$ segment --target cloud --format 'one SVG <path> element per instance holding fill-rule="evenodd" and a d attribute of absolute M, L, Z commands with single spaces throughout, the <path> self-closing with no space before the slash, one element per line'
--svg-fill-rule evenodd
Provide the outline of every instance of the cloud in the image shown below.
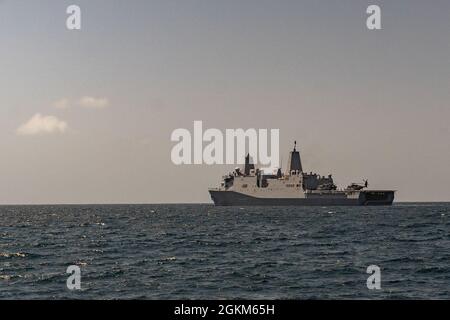
<path fill-rule="evenodd" d="M 69 99 L 65 98 L 61 98 L 63 99 L 58 100 L 53 103 L 53 107 L 57 108 L 58 109 L 66 109 L 70 108 L 70 104 Z"/>
<path fill-rule="evenodd" d="M 88 96 L 84 96 L 86 97 L 82 97 L 79 101 L 79 105 L 83 107 L 90 108 L 99 108 L 97 109 L 105 108 L 109 106 L 109 102 L 108 99 L 104 98 L 96 98 Z"/>
<path fill-rule="evenodd" d="M 16 133 L 19 135 L 34 135 L 41 134 L 64 133 L 68 127 L 66 122 L 60 120 L 54 116 L 43 116 L 37 112 L 32 118 L 22 125 L 18 127 Z"/>
<path fill-rule="evenodd" d="M 90 96 L 85 96 L 75 101 L 71 101 L 70 99 L 66 98 L 62 98 L 54 102 L 53 102 L 52 106 L 57 109 L 64 110 L 68 109 L 75 105 L 86 108 L 97 109 L 101 109 L 105 108 L 109 106 L 109 100 L 106 98 L 97 98 Z"/>

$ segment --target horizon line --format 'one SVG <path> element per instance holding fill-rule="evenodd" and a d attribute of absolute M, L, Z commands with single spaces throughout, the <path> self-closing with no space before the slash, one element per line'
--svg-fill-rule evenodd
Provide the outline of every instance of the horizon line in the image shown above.
<path fill-rule="evenodd" d="M 141 203 L 137 202 L 123 203 L 40 203 L 18 204 L 0 204 L 0 207 L 5 206 L 67 206 L 103 206 L 107 205 L 111 206 L 130 205 L 213 205 L 214 207 L 214 203 L 212 202 L 165 202 Z M 399 204 L 411 204 L 416 203 L 420 204 L 433 203 L 450 203 L 450 200 L 421 201 L 406 200 L 404 201 L 394 201 L 392 205 Z M 317 207 L 337 207 L 335 206 L 329 206 L 326 205 L 322 206 Z M 306 207 L 304 206 L 292 206 L 295 207 Z M 360 206 L 363 207 L 371 207 L 370 205 L 368 206 Z M 238 205 L 234 207 L 239 207 Z"/>

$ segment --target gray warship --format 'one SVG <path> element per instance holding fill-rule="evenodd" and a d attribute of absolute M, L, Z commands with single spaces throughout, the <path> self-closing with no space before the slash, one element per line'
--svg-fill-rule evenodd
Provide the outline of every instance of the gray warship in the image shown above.
<path fill-rule="evenodd" d="M 367 180 L 362 183 L 352 183 L 344 189 L 338 189 L 333 180 L 332 175 L 322 176 L 312 172 L 308 173 L 303 171 L 300 154 L 297 150 L 295 141 L 293 150 L 289 154 L 287 169 L 283 174 L 280 167 L 276 174 L 265 174 L 262 170 L 256 169 L 250 160 L 250 155 L 246 155 L 244 170 L 237 168 L 231 173 L 224 176 L 219 187 L 208 189 L 215 206 L 354 206 L 377 205 L 392 205 L 394 198 L 395 190 L 369 190 Z"/>

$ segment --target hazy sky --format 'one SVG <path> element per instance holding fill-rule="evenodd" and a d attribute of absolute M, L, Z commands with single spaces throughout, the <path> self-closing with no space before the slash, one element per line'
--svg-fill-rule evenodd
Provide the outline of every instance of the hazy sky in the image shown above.
<path fill-rule="evenodd" d="M 450 4 L 449 0 L 421 1 L 271 1 L 260 0 L 218 1 L 172 1 L 2 0 L 0 6 L 0 204 L 62 203 L 209 202 L 208 187 L 217 185 L 221 176 L 234 166 L 174 166 L 170 159 L 170 134 L 176 127 L 192 130 L 193 120 L 202 120 L 206 128 L 279 128 L 283 160 L 296 139 L 301 149 L 304 169 L 322 174 L 332 173 L 340 187 L 367 177 L 372 188 L 393 188 L 398 190 L 397 201 L 450 201 Z M 66 29 L 66 7 L 72 4 L 80 5 L 82 12 L 82 30 L 73 32 Z M 376 3 L 382 8 L 382 30 L 370 31 L 366 28 L 366 7 Z"/>

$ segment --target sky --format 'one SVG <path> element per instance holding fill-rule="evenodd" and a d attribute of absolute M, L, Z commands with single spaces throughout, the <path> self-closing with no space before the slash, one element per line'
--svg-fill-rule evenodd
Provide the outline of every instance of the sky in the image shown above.
<path fill-rule="evenodd" d="M 368 179 L 371 188 L 397 189 L 396 201 L 450 201 L 450 2 L 446 0 L 345 1 L 289 0 L 172 1 L 2 0 L 0 6 L 0 204 L 57 204 L 210 202 L 207 189 L 218 185 L 222 175 L 230 171 L 233 165 L 173 165 L 170 156 L 174 143 L 169 138 L 176 128 L 193 129 L 193 121 L 202 120 L 204 128 L 260 128 L 280 130 L 280 154 L 285 162 L 295 139 L 300 150 L 304 169 L 325 175 L 331 173 L 339 186 Z M 373 3 L 381 7 L 381 30 L 368 30 L 366 8 Z M 73 3 L 81 8 L 81 30 L 68 30 L 66 8 Z"/>

